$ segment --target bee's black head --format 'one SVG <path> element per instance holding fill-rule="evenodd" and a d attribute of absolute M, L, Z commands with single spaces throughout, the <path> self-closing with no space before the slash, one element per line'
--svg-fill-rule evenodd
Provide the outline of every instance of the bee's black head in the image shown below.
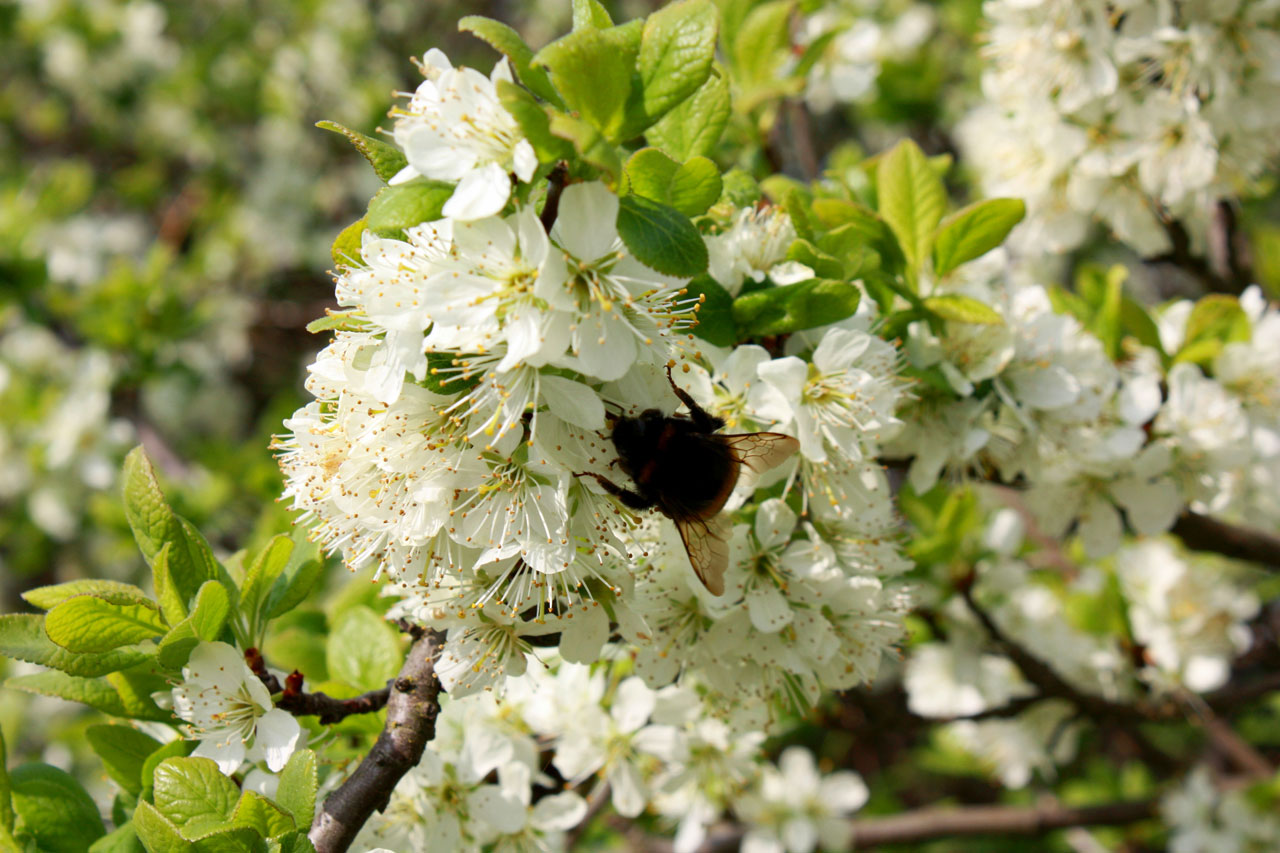
<path fill-rule="evenodd" d="M 638 459 L 645 459 L 653 454 L 668 418 L 659 409 L 648 409 L 641 413 L 639 417 L 628 417 L 620 418 L 613 427 L 612 440 L 623 462 L 628 464 Z"/>

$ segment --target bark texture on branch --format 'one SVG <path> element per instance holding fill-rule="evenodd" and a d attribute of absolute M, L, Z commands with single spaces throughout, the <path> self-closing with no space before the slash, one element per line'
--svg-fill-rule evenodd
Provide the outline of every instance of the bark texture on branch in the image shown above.
<path fill-rule="evenodd" d="M 1190 549 L 1215 553 L 1231 558 L 1253 562 L 1274 569 L 1280 569 L 1280 537 L 1263 531 L 1234 525 L 1192 512 L 1185 512 L 1178 518 L 1171 531 Z"/>
<path fill-rule="evenodd" d="M 428 631 L 415 641 L 398 676 L 390 686 L 386 723 L 373 748 L 347 780 L 323 801 L 308 836 L 319 853 L 344 853 L 372 814 L 385 808 L 393 790 L 402 777 L 419 762 L 427 745 L 434 737 L 439 705 L 440 684 L 434 672 L 435 659 L 445 638 L 442 632 Z"/>
<path fill-rule="evenodd" d="M 1028 807 L 984 806 L 961 808 L 929 808 L 894 816 L 854 820 L 854 849 L 864 849 L 883 844 L 920 842 L 946 838 L 985 835 L 1009 835 L 1034 836 L 1058 829 L 1081 826 L 1126 825 L 1154 816 L 1157 810 L 1156 799 L 1081 807 L 1070 807 L 1051 802 Z"/>

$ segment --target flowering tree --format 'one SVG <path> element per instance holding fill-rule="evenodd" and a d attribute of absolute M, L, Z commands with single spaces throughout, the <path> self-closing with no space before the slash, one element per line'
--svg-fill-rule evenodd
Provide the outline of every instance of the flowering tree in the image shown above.
<path fill-rule="evenodd" d="M 899 64 L 928 65 L 928 43 L 960 37 L 926 5 L 682 0 L 620 24 L 598 0 L 573 0 L 571 31 L 535 51 L 507 24 L 472 15 L 459 24 L 501 55 L 487 75 L 429 48 L 380 137 L 326 121 L 365 157 L 382 186 L 332 244 L 335 307 L 307 327 L 327 340 L 307 369 L 306 400 L 273 443 L 296 528 L 238 550 L 217 547 L 171 506 L 143 447 L 123 460 L 123 513 L 150 574 L 141 583 L 81 578 L 25 590 L 29 612 L 0 616 L 0 654 L 26 664 L 7 687 L 80 703 L 119 719 L 84 731 L 110 780 L 110 828 L 80 780 L 47 762 L 0 770 L 0 848 L 114 851 L 556 850 L 604 845 L 613 834 L 677 849 L 806 852 L 981 835 L 1032 836 L 1066 828 L 1137 847 L 1165 840 L 1175 850 L 1271 849 L 1280 844 L 1275 746 L 1280 525 L 1280 316 L 1250 272 L 1236 208 L 1265 192 L 1280 141 L 1280 14 L 1272 4 L 988 3 L 982 91 L 932 126 L 956 135 L 912 142 Z M 105 417 L 107 373 L 89 354 L 74 373 Z M 859 147 L 839 117 L 879 117 Z M 1195 285 L 1194 298 L 1166 298 L 1162 275 Z M 327 571 L 338 560 L 359 578 L 343 585 Z M 703 453 L 676 455 L 677 435 L 691 436 Z M 642 452 L 624 436 L 658 430 Z M 49 451 L 87 446 L 72 433 Z"/>

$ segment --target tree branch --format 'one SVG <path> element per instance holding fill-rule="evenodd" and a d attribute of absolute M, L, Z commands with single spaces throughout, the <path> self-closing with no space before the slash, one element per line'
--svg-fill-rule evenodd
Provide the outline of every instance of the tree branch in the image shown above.
<path fill-rule="evenodd" d="M 395 787 L 402 777 L 419 762 L 428 743 L 434 738 L 439 706 L 438 697 L 440 685 L 434 671 L 435 658 L 446 637 L 442 632 L 430 631 L 414 642 L 399 674 L 391 686 L 385 726 L 372 749 L 346 781 L 326 798 L 308 835 L 318 853 L 344 853 L 373 812 L 385 808 Z"/>
<path fill-rule="evenodd" d="M 386 706 L 390 693 L 390 682 L 386 687 L 346 699 L 332 697 L 322 692 L 309 693 L 302 691 L 303 675 L 296 670 L 287 677 L 283 686 L 278 678 L 267 670 L 260 652 L 255 647 L 245 650 L 246 663 L 272 694 L 281 694 L 275 705 L 295 716 L 318 716 L 321 724 L 327 725 L 336 723 L 350 715 L 376 712 Z"/>
<path fill-rule="evenodd" d="M 566 163 L 562 161 L 555 165 L 548 177 L 548 185 L 546 198 L 540 216 L 540 220 L 545 230 L 549 234 L 557 218 L 560 199 L 566 184 L 568 176 L 568 168 Z"/>
<path fill-rule="evenodd" d="M 1052 801 L 1028 807 L 982 806 L 963 808 L 929 808 L 894 816 L 855 820 L 853 848 L 864 849 L 884 844 L 921 842 L 944 838 L 987 835 L 1010 835 L 1037 836 L 1053 830 L 1079 826 L 1124 825 L 1153 817 L 1157 810 L 1157 800 L 1147 800 L 1071 808 Z"/>
<path fill-rule="evenodd" d="M 1271 569 L 1280 569 L 1280 537 L 1263 531 L 1229 524 L 1207 516 L 1188 511 L 1179 516 L 1171 531 L 1190 549 L 1215 553 L 1231 558 L 1253 562 Z"/>

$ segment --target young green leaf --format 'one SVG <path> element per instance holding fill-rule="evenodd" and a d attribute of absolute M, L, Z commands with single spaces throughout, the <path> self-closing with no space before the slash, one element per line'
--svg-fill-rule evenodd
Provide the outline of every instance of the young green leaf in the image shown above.
<path fill-rule="evenodd" d="M 722 191 L 722 181 L 719 169 L 712 160 L 702 156 L 695 156 L 680 165 L 669 183 L 667 203 L 683 214 L 692 217 L 705 213 L 718 199 Z"/>
<path fill-rule="evenodd" d="M 149 853 L 193 853 L 193 845 L 182 837 L 176 825 L 161 814 L 155 806 L 145 800 L 139 802 L 132 819 L 132 824 L 137 834 Z"/>
<path fill-rule="evenodd" d="M 560 113 L 554 113 L 550 119 L 550 129 L 553 135 L 568 141 L 586 163 L 603 172 L 611 184 L 622 173 L 622 164 L 616 148 L 593 126 L 585 121 Z"/>
<path fill-rule="evenodd" d="M 568 106 L 605 137 L 618 141 L 613 135 L 624 123 L 624 110 L 630 91 L 635 54 L 620 50 L 616 40 L 607 37 L 601 29 L 587 28 L 577 30 L 549 44 L 535 55 L 533 62 L 548 69 L 552 82 Z"/>
<path fill-rule="evenodd" d="M 3 686 L 29 693 L 58 698 L 92 707 L 109 715 L 125 718 L 132 716 L 130 710 L 114 687 L 103 678 L 86 678 L 68 675 L 58 671 L 50 670 L 8 678 Z"/>
<path fill-rule="evenodd" d="M 138 836 L 131 820 L 120 824 L 111 832 L 96 841 L 90 847 L 87 853 L 148 853 Z"/>
<path fill-rule="evenodd" d="M 44 616 L 32 614 L 0 614 L 0 655 L 55 669 L 74 676 L 95 677 L 142 663 L 154 654 L 153 650 L 131 646 L 93 654 L 78 654 L 67 651 L 50 640 L 44 628 Z"/>
<path fill-rule="evenodd" d="M 69 773 L 47 764 L 36 763 L 19 766 L 10 775 L 12 790 L 12 806 L 16 816 L 14 836 L 30 838 L 40 851 L 51 853 L 81 853 L 106 832 L 93 799 Z"/>
<path fill-rule="evenodd" d="M 626 191 L 637 194 L 661 203 L 668 203 L 668 192 L 672 179 L 680 168 L 680 164 L 655 147 L 646 147 L 638 150 L 629 158 L 624 166 L 623 174 Z"/>
<path fill-rule="evenodd" d="M 564 103 L 552 85 L 545 70 L 532 64 L 533 52 L 514 29 L 501 22 L 481 16 L 466 16 L 459 21 L 458 30 L 471 33 L 508 57 L 518 79 L 533 93 L 557 107 L 563 107 Z"/>
<path fill-rule="evenodd" d="M 705 271 L 708 263 L 707 250 L 700 234 L 688 218 L 669 206 L 633 194 L 620 197 L 617 221 L 618 234 L 638 261 L 661 273 L 681 277 L 692 277 Z"/>
<path fill-rule="evenodd" d="M 173 545 L 168 560 L 169 575 L 177 596 L 186 603 L 206 580 L 220 580 L 230 586 L 231 582 L 213 556 L 212 551 L 202 535 L 190 524 L 172 512 L 160 489 L 152 465 L 139 446 L 131 451 L 125 459 L 123 490 L 126 516 L 145 559 L 152 567 L 162 547 L 167 543 Z"/>
<path fill-rule="evenodd" d="M 1223 342 L 1248 341 L 1251 333 L 1251 325 L 1248 318 L 1236 297 L 1223 294 L 1209 294 L 1199 299 L 1193 308 L 1186 322 L 1184 339 L 1187 345 L 1204 340 L 1211 339 Z"/>
<path fill-rule="evenodd" d="M 166 676 L 149 661 L 134 667 L 110 673 L 103 677 L 116 691 L 125 709 L 125 716 L 134 719 L 172 722 L 173 716 L 171 712 L 160 708 L 154 701 L 153 694 L 160 692 L 167 692 L 171 686 Z"/>
<path fill-rule="evenodd" d="M 143 786 L 143 792 L 142 799 L 146 800 L 151 798 L 153 791 L 155 769 L 168 758 L 186 757 L 198 747 L 199 743 L 195 741 L 183 740 L 174 740 L 163 745 L 148 756 L 143 765 L 141 778 Z"/>
<path fill-rule="evenodd" d="M 403 658 L 397 633 L 383 618 L 370 608 L 360 605 L 348 609 L 339 616 L 327 641 L 327 662 L 331 677 L 362 690 L 380 689 L 399 671 Z"/>
<path fill-rule="evenodd" d="M 693 330 L 693 334 L 717 346 L 730 347 L 735 345 L 739 338 L 733 315 L 733 298 L 719 283 L 709 276 L 704 274 L 692 279 L 687 286 L 687 296 L 691 298 L 703 297 L 697 312 L 698 323 Z"/>
<path fill-rule="evenodd" d="M 7 749 L 2 730 L 0 730 L 0 828 L 7 833 L 12 833 L 15 823 L 15 816 L 13 811 L 11 795 L 12 788 L 7 768 Z"/>
<path fill-rule="evenodd" d="M 1126 295 L 1121 301 L 1121 322 L 1124 331 L 1135 338 L 1143 345 L 1154 349 L 1163 359 L 1167 357 L 1164 351 L 1157 326 L 1146 307 Z"/>
<path fill-rule="evenodd" d="M 911 269 L 918 270 L 931 247 L 934 232 L 947 207 L 947 198 L 942 182 L 917 145 L 909 140 L 904 140 L 880 158 L 877 169 L 878 212 L 893 232 Z"/>
<path fill-rule="evenodd" d="M 440 219 L 443 208 L 456 188 L 451 184 L 419 178 L 407 183 L 385 187 L 378 192 L 369 203 L 365 219 L 368 229 L 379 235 L 393 235 L 419 224 Z"/>
<path fill-rule="evenodd" d="M 655 121 L 696 92 L 708 79 L 713 63 L 717 29 L 717 11 L 711 0 L 681 0 L 657 10 L 645 21 L 637 65 L 643 89 L 644 112 L 650 121 Z"/>
<path fill-rule="evenodd" d="M 326 316 L 319 318 L 308 323 L 305 330 L 314 334 L 330 331 L 351 331 L 358 332 L 367 330 L 369 323 L 360 309 L 352 309 L 344 311 L 336 311 L 326 308 Z"/>
<path fill-rule="evenodd" d="M 344 228 L 335 239 L 331 246 L 331 258 L 336 266 L 348 268 L 365 266 L 362 256 L 363 235 L 367 227 L 367 221 L 363 217 Z M 321 330 L 315 329 L 308 323 L 308 331 L 315 332 Z"/>
<path fill-rule="evenodd" d="M 299 827 L 308 827 L 312 824 L 318 787 L 316 754 L 311 749 L 297 749 L 293 754 L 281 772 L 275 801 L 290 813 Z"/>
<path fill-rule="evenodd" d="M 69 651 L 78 653 L 107 651 L 159 636 L 168 629 L 156 606 L 153 602 L 116 604 L 93 595 L 79 595 L 63 602 L 47 614 L 45 621 L 45 630 L 51 640 Z"/>
<path fill-rule="evenodd" d="M 738 329 L 744 337 L 762 337 L 791 333 L 830 324 L 850 316 L 856 311 L 861 294 L 857 287 L 842 281 L 814 280 L 796 284 L 759 290 L 740 296 L 734 301 L 733 312 Z"/>
<path fill-rule="evenodd" d="M 942 276 L 964 263 L 980 257 L 1003 243 L 1009 233 L 1025 216 L 1025 204 L 1021 199 L 997 198 L 974 203 L 946 217 L 939 225 L 933 247 L 934 269 L 936 275 Z"/>
<path fill-rule="evenodd" d="M 240 600 L 243 607 L 252 614 L 260 613 L 271 589 L 287 567 L 295 546 L 291 538 L 283 533 L 270 540 L 267 544 L 256 556 L 246 571 L 244 581 L 241 586 Z"/>
<path fill-rule="evenodd" d="M 656 146 L 677 160 L 684 161 L 697 156 L 708 156 L 714 151 L 732 112 L 728 84 L 723 72 L 709 77 L 696 92 L 666 113 L 659 121 L 645 130 L 645 137 L 649 144 Z"/>
<path fill-rule="evenodd" d="M 982 302 L 971 297 L 960 294 L 944 294 L 923 299 L 924 305 L 929 311 L 946 320 L 962 323 L 992 325 L 1000 325 L 1005 322 L 999 312 Z"/>
<path fill-rule="evenodd" d="M 22 593 L 21 597 L 34 606 L 44 610 L 50 610 L 69 598 L 86 594 L 98 594 L 110 600 L 130 600 L 142 601 L 148 599 L 143 590 L 131 584 L 108 580 L 83 579 L 60 584 L 33 588 Z"/>
<path fill-rule="evenodd" d="M 85 736 L 93 750 L 102 760 L 106 770 L 113 780 L 125 790 L 136 795 L 142 791 L 142 769 L 148 756 L 162 745 L 155 739 L 129 726 L 117 725 L 94 725 L 85 729 Z"/>
<path fill-rule="evenodd" d="M 522 132 L 533 148 L 541 163 L 551 163 L 571 158 L 574 149 L 570 143 L 552 133 L 548 108 L 538 103 L 528 91 L 508 81 L 498 80 L 495 87 L 500 101 L 520 126 Z"/>
<path fill-rule="evenodd" d="M 722 177 L 722 193 L 718 203 L 727 203 L 736 207 L 749 207 L 757 203 L 762 197 L 760 186 L 750 174 L 740 169 L 734 168 L 725 173 Z"/>
<path fill-rule="evenodd" d="M 269 618 L 275 618 L 291 610 L 301 604 L 324 573 L 324 565 L 320 560 L 308 559 L 299 561 L 292 571 L 288 570 L 277 579 L 269 595 L 264 609 Z"/>
<path fill-rule="evenodd" d="M 407 160 L 404 154 L 393 145 L 345 127 L 333 121 L 326 120 L 316 123 L 316 127 L 344 135 L 368 161 L 378 176 L 384 183 L 389 181 L 407 165 Z"/>
<path fill-rule="evenodd" d="M 296 828 L 294 818 L 277 804 L 252 791 L 243 791 L 230 817 L 233 825 L 250 827 L 264 838 L 277 837 Z"/>
<path fill-rule="evenodd" d="M 574 31 L 586 28 L 606 29 L 613 26 L 613 22 L 607 10 L 600 4 L 599 0 L 572 0 L 572 27 Z"/>
<path fill-rule="evenodd" d="M 159 813 L 176 825 L 184 837 L 191 839 L 226 824 L 239 798 L 239 790 L 234 782 L 220 772 L 216 763 L 210 759 L 193 757 L 167 758 L 157 766 L 153 775 L 153 801 Z"/>
<path fill-rule="evenodd" d="M 201 641 L 212 641 L 218 638 L 230 615 L 230 601 L 226 590 L 218 582 L 210 581 L 204 584 L 198 593 L 190 616 L 173 627 L 160 642 L 157 659 L 160 665 L 169 669 L 178 669 L 185 665 L 191 653 Z"/>
<path fill-rule="evenodd" d="M 731 58 L 735 83 L 740 85 L 745 94 L 739 109 L 747 113 L 765 99 L 786 93 L 798 85 L 788 85 L 787 76 L 782 73 L 783 64 L 790 60 L 790 18 L 795 5 L 791 0 L 772 0 L 757 5 L 746 15 L 736 33 L 732 47 Z"/>

